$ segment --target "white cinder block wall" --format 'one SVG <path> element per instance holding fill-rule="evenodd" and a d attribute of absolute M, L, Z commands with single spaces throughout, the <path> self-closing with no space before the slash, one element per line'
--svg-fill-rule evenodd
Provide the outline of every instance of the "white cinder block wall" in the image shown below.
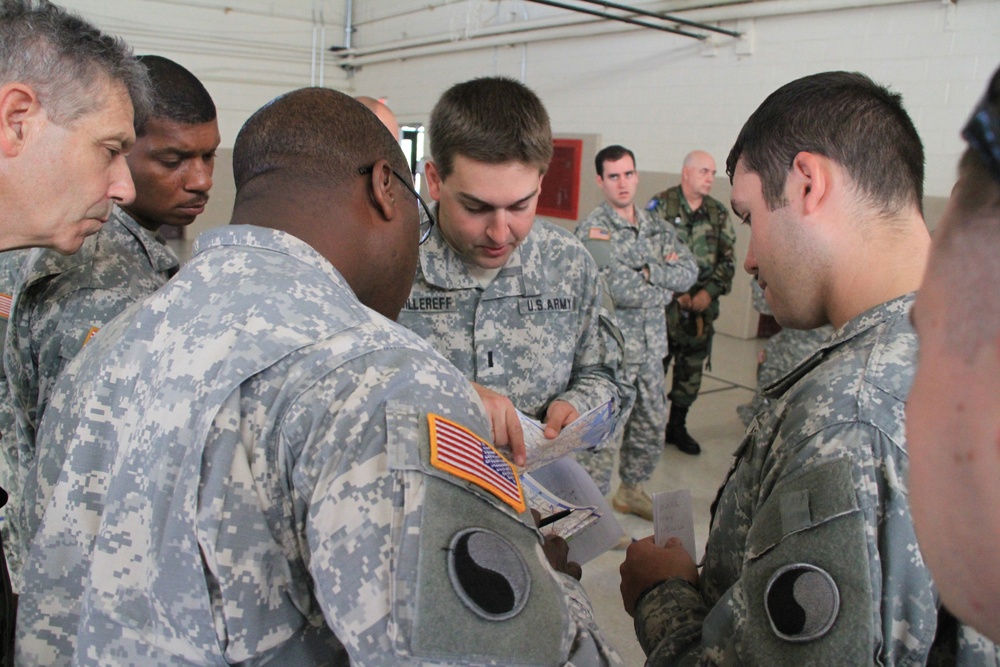
<path fill-rule="evenodd" d="M 713 195 L 728 202 L 728 181 L 723 174 L 725 157 L 745 119 L 772 90 L 801 75 L 833 69 L 860 70 L 901 93 L 922 137 L 927 155 L 926 208 L 932 228 L 951 187 L 962 144 L 958 132 L 1000 60 L 1000 0 L 902 0 L 895 5 L 876 0 L 861 8 L 814 10 L 859 3 L 852 0 L 765 0 L 744 4 L 715 0 L 633 1 L 635 6 L 708 22 L 745 33 L 744 40 L 717 34 L 707 43 L 657 31 L 608 22 L 604 34 L 594 34 L 596 19 L 521 0 L 355 0 L 351 6 L 356 69 L 344 70 L 342 57 L 324 51 L 323 84 L 353 94 L 385 97 L 404 124 L 424 124 L 438 95 L 452 84 L 477 76 L 501 74 L 523 80 L 545 100 L 556 134 L 598 136 L 597 145 L 620 143 L 635 150 L 642 175 L 639 200 L 675 182 L 684 154 L 697 147 L 714 154 L 721 170 Z M 205 82 L 219 107 L 224 150 L 230 148 L 244 119 L 264 102 L 288 90 L 318 82 L 319 66 L 314 60 L 313 39 L 324 25 L 326 45 L 344 46 L 347 0 L 67 0 L 63 3 L 132 43 L 138 53 L 161 53 L 187 66 Z M 724 301 L 720 330 L 739 336 L 754 335 L 756 318 L 749 304 L 748 278 L 739 270 L 733 294 Z M 233 192 L 229 164 L 220 163 L 214 200 L 194 231 L 226 222 Z M 583 164 L 581 217 L 594 200 L 591 154 Z M 477 46 L 490 32 L 537 28 L 520 34 L 547 39 L 520 44 L 517 37 L 497 38 L 490 46 Z M 554 23 L 574 23 L 575 37 L 558 39 Z M 369 53 L 374 47 L 410 46 L 424 44 L 405 52 Z M 738 261 L 746 254 L 747 229 L 739 228 Z M 762 16 L 778 6 L 786 13 Z M 724 6 L 687 11 L 709 3 Z"/>

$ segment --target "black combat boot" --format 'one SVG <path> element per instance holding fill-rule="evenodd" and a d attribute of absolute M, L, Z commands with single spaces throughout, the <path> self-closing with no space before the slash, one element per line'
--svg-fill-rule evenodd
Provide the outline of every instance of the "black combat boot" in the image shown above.
<path fill-rule="evenodd" d="M 675 445 L 681 452 L 691 455 L 697 455 L 701 452 L 701 448 L 699 444 L 688 432 L 686 428 L 686 417 L 689 409 L 672 403 L 666 433 L 666 443 Z"/>

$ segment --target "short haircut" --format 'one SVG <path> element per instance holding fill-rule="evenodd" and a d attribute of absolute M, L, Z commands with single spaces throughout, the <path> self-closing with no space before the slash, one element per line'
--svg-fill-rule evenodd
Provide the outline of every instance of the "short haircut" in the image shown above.
<path fill-rule="evenodd" d="M 603 178 L 603 169 L 604 163 L 609 161 L 613 162 L 621 159 L 626 156 L 630 156 L 635 166 L 635 157 L 632 151 L 620 145 L 611 145 L 600 150 L 595 157 L 595 167 L 597 175 Z"/>
<path fill-rule="evenodd" d="M 198 78 L 184 67 L 173 61 L 158 55 L 144 55 L 137 58 L 148 74 L 151 91 L 151 105 L 146 117 L 136 122 L 135 127 L 137 135 L 143 135 L 146 122 L 152 119 L 161 119 L 189 125 L 208 123 L 216 119 L 217 113 L 215 105 L 210 95 Z"/>
<path fill-rule="evenodd" d="M 95 90 L 108 81 L 120 84 L 127 90 L 138 118 L 142 118 L 148 110 L 148 78 L 126 43 L 119 38 L 104 34 L 83 19 L 43 0 L 0 0 L 0 86 L 17 81 L 31 86 L 49 117 L 57 124 L 67 125 L 99 107 L 103 101 L 102 95 L 94 95 Z"/>
<path fill-rule="evenodd" d="M 553 151 L 552 135 L 549 118 L 544 106 L 536 94 L 523 84 L 507 77 L 483 77 L 458 84 L 447 90 L 433 108 L 429 125 L 429 140 L 432 159 L 442 180 L 452 173 L 456 154 L 472 160 L 493 165 L 513 162 L 536 167 L 543 173 L 547 170 Z"/>
<path fill-rule="evenodd" d="M 386 158 L 398 173 L 409 173 L 409 169 L 398 143 L 377 117 L 358 101 L 332 89 L 315 87 L 296 90 L 281 96 L 265 105 L 248 119 L 238 134 L 233 151 L 234 178 L 238 194 L 253 179 L 270 174 L 281 173 L 300 182 L 308 181 L 332 189 L 360 178 L 359 169 L 370 167 L 380 158 Z"/>
<path fill-rule="evenodd" d="M 956 350 L 963 351 L 970 362 L 980 344 L 993 342 L 1000 333 L 1000 308 L 995 295 L 1000 294 L 1000 217 L 1000 180 L 995 153 L 1000 152 L 1000 139 L 992 131 L 991 146 L 978 145 L 967 130 L 965 134 L 971 144 L 959 161 L 959 180 L 952 192 L 947 223 L 935 231 L 935 248 L 928 270 L 928 278 L 946 283 L 949 295 L 948 309 L 955 326 L 948 327 L 948 335 Z M 994 74 L 982 103 L 977 109 L 969 125 L 978 120 L 994 127 L 1000 126 L 1000 68 Z"/>
<path fill-rule="evenodd" d="M 783 86 L 769 96 L 745 123 L 727 159 L 726 168 L 731 182 L 738 162 L 761 179 L 764 200 L 772 211 L 785 205 L 784 189 L 796 153 L 807 151 L 825 156 L 844 168 L 856 186 L 863 203 L 890 217 L 911 206 L 922 212 L 924 169 L 924 154 L 919 135 L 902 105 L 901 96 L 877 84 L 862 73 L 828 72 L 804 77 Z"/>

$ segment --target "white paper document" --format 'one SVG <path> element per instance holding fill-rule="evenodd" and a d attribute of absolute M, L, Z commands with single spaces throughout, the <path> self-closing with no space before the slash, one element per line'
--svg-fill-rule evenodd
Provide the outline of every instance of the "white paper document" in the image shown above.
<path fill-rule="evenodd" d="M 564 458 L 530 474 L 521 475 L 522 483 L 530 507 L 537 509 L 543 518 L 563 509 L 578 508 L 567 517 L 540 529 L 544 533 L 555 532 L 567 540 L 569 548 L 569 560 L 584 564 L 617 545 L 624 533 L 606 500 L 588 473 L 573 458 Z"/>
<path fill-rule="evenodd" d="M 520 468 L 520 472 L 532 472 L 560 458 L 573 451 L 581 449 L 593 449 L 601 445 L 612 434 L 614 423 L 612 401 L 584 413 L 563 429 L 555 439 L 547 439 L 544 435 L 545 425 L 521 413 L 518 413 L 523 431 L 527 457 L 526 465 Z"/>
<path fill-rule="evenodd" d="M 682 544 L 693 560 L 697 561 L 695 554 L 695 535 L 690 490 L 685 488 L 680 490 L 656 493 L 652 496 L 653 507 L 654 543 L 658 546 L 664 546 L 669 538 L 676 537 L 681 540 Z"/>

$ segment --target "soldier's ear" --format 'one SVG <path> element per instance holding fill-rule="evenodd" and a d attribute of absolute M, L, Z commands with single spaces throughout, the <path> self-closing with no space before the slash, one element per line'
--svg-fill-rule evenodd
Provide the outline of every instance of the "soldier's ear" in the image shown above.
<path fill-rule="evenodd" d="M 25 145 L 26 139 L 33 125 L 42 118 L 43 111 L 34 90 L 28 85 L 18 82 L 13 82 L 0 87 L 0 152 L 7 157 L 13 157 L 19 154 Z"/>
<path fill-rule="evenodd" d="M 393 182 L 396 178 L 387 160 L 381 158 L 375 164 L 370 175 L 369 185 L 371 202 L 375 208 L 385 220 L 392 220 L 396 214 L 396 208 L 395 195 L 393 189 Z"/>

